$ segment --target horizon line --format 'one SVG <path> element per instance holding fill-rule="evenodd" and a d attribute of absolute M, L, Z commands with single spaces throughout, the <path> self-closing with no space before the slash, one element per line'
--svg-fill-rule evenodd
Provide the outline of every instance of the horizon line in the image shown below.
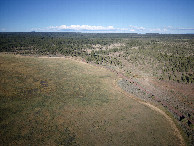
<path fill-rule="evenodd" d="M 79 32 L 73 31 L 6 31 L 8 32 L 4 31 L 0 31 L 0 33 L 76 33 L 91 34 L 194 34 L 194 33 L 159 33 L 157 32 L 153 33 L 147 32 L 148 33 L 143 33 L 127 32 L 81 32 L 77 31 Z"/>

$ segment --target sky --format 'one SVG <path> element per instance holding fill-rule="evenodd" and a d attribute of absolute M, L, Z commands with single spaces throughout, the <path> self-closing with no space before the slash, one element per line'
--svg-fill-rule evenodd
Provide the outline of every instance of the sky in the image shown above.
<path fill-rule="evenodd" d="M 89 33 L 91 32 L 134 33 L 163 33 L 167 34 L 172 33 L 194 33 L 194 0 L 0 0 L 0 32 L 28 32 L 32 31 L 43 32 L 67 32 L 71 31 L 76 32 L 85 32 Z"/>

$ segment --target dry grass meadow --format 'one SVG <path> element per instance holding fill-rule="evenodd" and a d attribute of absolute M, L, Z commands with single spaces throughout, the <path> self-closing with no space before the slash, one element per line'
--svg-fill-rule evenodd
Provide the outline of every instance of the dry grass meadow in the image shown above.
<path fill-rule="evenodd" d="M 125 94 L 116 85 L 118 78 L 114 73 L 102 68 L 89 64 L 71 59 L 59 58 L 49 58 L 27 57 L 8 55 L 1 53 L 0 56 L 0 145 L 145 145 L 181 145 L 181 142 L 174 128 L 166 117 L 156 110 L 131 98 Z"/>

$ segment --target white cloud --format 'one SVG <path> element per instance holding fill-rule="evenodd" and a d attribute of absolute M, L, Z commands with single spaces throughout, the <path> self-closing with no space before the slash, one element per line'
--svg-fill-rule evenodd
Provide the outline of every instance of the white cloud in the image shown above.
<path fill-rule="evenodd" d="M 177 28 L 177 30 L 194 30 L 194 28 Z"/>
<path fill-rule="evenodd" d="M 104 33 L 102 32 L 111 33 L 133 33 L 131 32 L 136 33 L 172 33 L 180 31 L 193 31 L 194 29 L 194 28 L 177 28 L 170 26 L 154 28 L 147 28 L 140 26 L 133 26 L 131 25 L 125 28 L 120 28 L 112 26 L 108 26 L 92 25 L 61 25 L 59 26 L 51 26 L 43 28 L 32 28 L 31 31 L 53 32 L 60 31 L 68 31 L 83 32 L 87 32 Z"/>
<path fill-rule="evenodd" d="M 151 32 L 161 32 L 162 31 L 161 28 L 152 28 L 148 30 Z"/>
<path fill-rule="evenodd" d="M 141 26 L 142 27 L 134 26 L 131 25 L 129 26 L 130 30 L 139 31 L 144 31 L 145 29 L 145 28 Z"/>
<path fill-rule="evenodd" d="M 165 33 L 169 31 L 169 30 L 173 30 L 171 28 L 173 27 L 165 27 L 163 28 L 151 28 L 147 30 L 150 32 L 163 33 Z"/>
<path fill-rule="evenodd" d="M 171 32 L 171 33 L 176 32 L 177 33 L 179 31 L 193 31 L 194 29 L 194 28 L 177 28 L 170 26 L 166 26 L 168 27 L 156 28 L 152 28 L 146 29 L 150 32 L 164 33 Z"/>
<path fill-rule="evenodd" d="M 143 27 L 131 26 L 131 25 L 127 28 L 116 28 L 113 26 L 103 26 L 87 25 L 61 25 L 59 26 L 51 26 L 44 28 L 33 28 L 30 30 L 39 31 L 81 31 L 88 32 L 92 31 L 99 32 L 136 32 L 143 31 L 146 29 Z"/>
<path fill-rule="evenodd" d="M 134 32 L 136 30 L 134 29 L 130 29 L 131 32 Z"/>
<path fill-rule="evenodd" d="M 69 26 L 65 25 L 62 25 L 58 26 L 50 26 L 46 28 L 47 30 L 56 31 L 72 30 L 75 31 L 98 31 L 113 30 L 117 30 L 112 26 L 106 26 L 108 27 L 101 26 L 85 25 L 71 25 Z"/>
<path fill-rule="evenodd" d="M 124 31 L 128 31 L 130 29 L 126 28 L 118 28 L 118 30 Z"/>

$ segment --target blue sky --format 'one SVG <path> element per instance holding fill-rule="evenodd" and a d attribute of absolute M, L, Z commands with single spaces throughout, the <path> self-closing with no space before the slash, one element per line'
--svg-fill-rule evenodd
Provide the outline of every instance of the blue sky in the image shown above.
<path fill-rule="evenodd" d="M 127 32 L 144 33 L 148 32 L 169 33 L 194 33 L 194 0 L 0 0 L 0 32 L 16 32 L 21 31 L 23 32 L 35 30 L 36 31 L 67 31 L 90 32 Z"/>

